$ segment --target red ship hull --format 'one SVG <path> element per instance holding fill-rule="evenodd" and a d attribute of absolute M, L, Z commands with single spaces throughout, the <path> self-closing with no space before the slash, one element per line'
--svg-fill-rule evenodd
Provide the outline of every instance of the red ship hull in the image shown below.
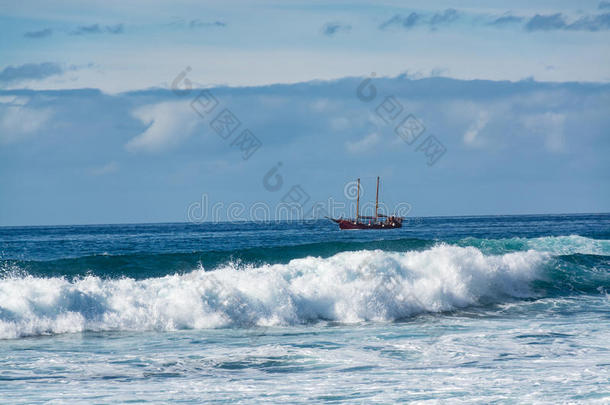
<path fill-rule="evenodd" d="M 339 225 L 340 229 L 348 230 L 353 229 L 396 229 L 402 227 L 402 220 L 397 218 L 395 219 L 382 222 L 358 222 L 354 220 L 338 219 L 331 219 Z"/>

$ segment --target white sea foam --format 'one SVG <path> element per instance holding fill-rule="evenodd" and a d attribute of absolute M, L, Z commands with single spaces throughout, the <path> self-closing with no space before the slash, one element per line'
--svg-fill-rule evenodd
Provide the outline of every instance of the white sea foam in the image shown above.
<path fill-rule="evenodd" d="M 501 302 L 511 297 L 527 297 L 533 295 L 529 288 L 531 281 L 541 278 L 541 265 L 549 256 L 545 253 L 530 251 L 487 256 L 476 248 L 441 245 L 420 252 L 357 251 L 340 253 L 328 258 L 310 257 L 292 260 L 288 263 L 247 268 L 228 266 L 211 271 L 195 270 L 187 274 L 137 280 L 127 278 L 111 280 L 90 276 L 72 282 L 62 278 L 8 277 L 0 280 L 0 338 L 14 338 L 31 335 L 98 330 L 165 330 L 262 325 L 287 325 L 325 319 L 349 323 L 364 321 L 388 321 L 408 317 L 417 313 L 445 311 L 487 302 Z"/>
<path fill-rule="evenodd" d="M 526 239 L 517 238 L 515 239 L 525 241 L 530 249 L 558 254 L 567 255 L 578 253 L 583 254 L 610 255 L 610 240 L 593 239 L 577 235 L 570 235 L 568 236 L 544 237 Z"/>
<path fill-rule="evenodd" d="M 517 249 L 522 250 L 533 250 L 548 253 L 555 255 L 590 254 L 595 255 L 610 255 L 610 240 L 588 238 L 578 235 L 569 235 L 565 236 L 549 236 L 533 238 L 526 238 L 518 237 L 502 239 L 480 239 L 471 237 L 460 240 L 461 245 L 471 245 L 480 248 L 486 253 L 493 253 L 497 254 Z"/>

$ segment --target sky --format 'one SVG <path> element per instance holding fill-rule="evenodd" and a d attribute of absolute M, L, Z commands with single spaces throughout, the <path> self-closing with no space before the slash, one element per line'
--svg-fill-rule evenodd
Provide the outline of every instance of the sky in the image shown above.
<path fill-rule="evenodd" d="M 591 1 L 435 2 L 199 1 L 29 1 L 0 1 L 0 6 L 0 225 L 33 225 L 266 219 L 278 215 L 278 205 L 292 201 L 314 216 L 350 214 L 353 204 L 349 182 L 361 177 L 363 202 L 374 200 L 375 176 L 382 177 L 381 197 L 386 211 L 411 216 L 610 212 L 610 1 Z"/>

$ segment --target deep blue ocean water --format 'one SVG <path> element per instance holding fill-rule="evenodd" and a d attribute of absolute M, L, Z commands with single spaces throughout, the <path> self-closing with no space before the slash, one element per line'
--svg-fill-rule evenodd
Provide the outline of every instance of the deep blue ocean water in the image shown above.
<path fill-rule="evenodd" d="M 213 402 L 322 402 L 369 403 L 412 402 L 489 403 L 610 403 L 610 214 L 568 215 L 410 218 L 400 230 L 340 231 L 329 220 L 302 222 L 0 227 L 0 401 L 4 403 Z"/>

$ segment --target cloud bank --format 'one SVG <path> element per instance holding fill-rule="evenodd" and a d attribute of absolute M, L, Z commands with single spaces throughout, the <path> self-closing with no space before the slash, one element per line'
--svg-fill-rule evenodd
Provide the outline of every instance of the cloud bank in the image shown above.
<path fill-rule="evenodd" d="M 592 16 L 584 16 L 574 21 L 569 23 L 566 17 L 561 13 L 554 13 L 556 14 L 544 15 L 537 14 L 530 18 L 524 26 L 527 31 L 549 31 L 553 30 L 584 31 L 597 31 L 610 29 L 610 13 L 606 13 Z"/>
<path fill-rule="evenodd" d="M 48 37 L 52 35 L 54 31 L 50 28 L 46 28 L 38 31 L 32 31 L 24 33 L 24 37 L 32 39 L 38 39 Z"/>
<path fill-rule="evenodd" d="M 70 32 L 70 35 L 79 36 L 83 35 L 100 34 L 124 34 L 124 26 L 121 22 L 120 24 L 102 26 L 98 24 L 94 24 L 85 26 L 79 26 L 74 30 Z"/>
<path fill-rule="evenodd" d="M 379 25 L 379 29 L 383 30 L 391 27 L 398 26 L 408 30 L 419 25 L 426 25 L 432 29 L 436 29 L 441 26 L 450 24 L 456 21 L 460 17 L 460 13 L 455 9 L 450 8 L 443 11 L 437 12 L 427 16 L 423 14 L 412 12 L 405 16 L 398 14 L 393 16 Z"/>
<path fill-rule="evenodd" d="M 13 83 L 28 80 L 40 80 L 55 75 L 60 75 L 66 70 L 59 64 L 51 62 L 45 62 L 43 63 L 31 63 L 18 66 L 9 66 L 0 71 L 0 84 L 5 83 Z"/>
<path fill-rule="evenodd" d="M 322 33 L 327 36 L 331 37 L 341 32 L 346 33 L 350 31 L 351 31 L 351 25 L 345 24 L 343 24 L 339 22 L 327 22 L 322 28 Z"/>
<path fill-rule="evenodd" d="M 537 14 L 527 17 L 514 15 L 508 12 L 501 16 L 495 17 L 484 16 L 478 21 L 487 21 L 486 25 L 490 26 L 501 27 L 524 23 L 522 27 L 526 32 L 559 30 L 574 31 L 588 31 L 592 32 L 610 29 L 610 13 L 587 15 L 572 20 L 567 16 L 560 12 L 549 14 Z M 409 30 L 418 26 L 426 26 L 433 30 L 449 25 L 461 19 L 468 24 L 477 24 L 467 18 L 469 14 L 453 9 L 446 10 L 428 14 L 413 12 L 407 15 L 397 14 L 383 22 L 377 27 L 381 30 L 398 27 Z M 602 1 L 598 9 L 610 8 Z"/>
<path fill-rule="evenodd" d="M 413 80 L 403 77 L 374 79 L 370 83 L 376 90 L 374 99 L 356 97 L 362 78 L 349 78 L 333 81 L 251 87 L 217 87 L 208 89 L 224 108 L 229 108 L 242 124 L 233 137 L 223 138 L 209 125 L 217 112 L 203 118 L 193 111 L 190 102 L 200 93 L 196 89 L 179 95 L 167 90 L 147 90 L 111 95 L 92 90 L 37 91 L 29 90 L 0 90 L 0 130 L 3 146 L 0 150 L 0 182 L 10 199 L 0 199 L 0 223 L 46 223 L 50 217 L 59 223 L 184 220 L 185 208 L 207 191 L 213 201 L 278 202 L 291 186 L 298 184 L 316 201 L 340 196 L 344 184 L 356 177 L 381 175 L 394 191 L 383 197 L 388 204 L 408 201 L 417 215 L 601 211 L 610 204 L 610 191 L 598 185 L 607 182 L 610 120 L 607 111 L 610 89 L 608 84 L 470 81 L 441 78 Z M 263 144 L 247 161 L 236 142 L 236 135 L 247 127 Z M 420 144 L 433 135 L 447 150 L 434 166 L 429 166 Z M 280 162 L 285 189 L 272 193 L 263 187 L 262 178 Z M 411 115 L 425 127 L 422 135 L 395 132 L 398 124 Z M 44 206 L 31 194 L 31 190 L 47 190 Z M 393 108 L 379 108 L 391 96 Z M 400 112 L 394 120 L 386 113 Z M 108 195 L 118 196 L 109 202 Z"/>

